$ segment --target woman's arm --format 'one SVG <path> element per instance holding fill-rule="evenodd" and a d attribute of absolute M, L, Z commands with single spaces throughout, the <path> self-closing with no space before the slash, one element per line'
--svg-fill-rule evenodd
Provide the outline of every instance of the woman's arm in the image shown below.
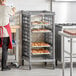
<path fill-rule="evenodd" d="M 14 6 L 12 9 L 13 13 L 13 15 L 15 15 L 16 9 Z"/>

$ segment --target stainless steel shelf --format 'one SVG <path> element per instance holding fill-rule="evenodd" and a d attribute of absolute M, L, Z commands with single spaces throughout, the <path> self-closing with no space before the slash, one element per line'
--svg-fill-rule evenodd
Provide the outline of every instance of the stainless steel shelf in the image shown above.
<path fill-rule="evenodd" d="M 55 60 L 53 59 L 44 59 L 40 60 L 31 60 L 31 62 L 53 62 Z"/>
<path fill-rule="evenodd" d="M 48 55 L 52 53 L 50 53 L 32 53 L 32 55 Z"/>
<path fill-rule="evenodd" d="M 50 33 L 52 31 L 48 30 L 46 31 L 32 31 L 32 33 Z"/>
<path fill-rule="evenodd" d="M 30 24 L 33 26 L 50 26 L 50 24 L 46 25 L 48 24 Z"/>

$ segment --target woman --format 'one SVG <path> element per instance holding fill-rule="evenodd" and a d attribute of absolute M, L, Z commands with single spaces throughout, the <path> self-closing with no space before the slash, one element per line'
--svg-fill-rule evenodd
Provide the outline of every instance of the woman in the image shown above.
<path fill-rule="evenodd" d="M 12 40 L 10 27 L 9 24 L 10 26 L 9 21 L 9 19 L 10 15 L 14 15 L 15 11 L 15 8 L 12 8 L 12 9 L 9 7 L 5 5 L 6 1 L 7 0 L 0 0 L 0 47 L 2 47 L 2 55 L 1 68 L 2 71 L 6 70 L 10 70 L 10 68 L 6 65 L 7 59 L 7 55 L 8 49 L 12 49 Z"/>

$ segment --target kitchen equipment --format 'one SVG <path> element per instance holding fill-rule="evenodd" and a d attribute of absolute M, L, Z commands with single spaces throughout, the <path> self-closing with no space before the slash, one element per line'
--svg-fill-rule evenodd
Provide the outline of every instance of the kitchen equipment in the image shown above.
<path fill-rule="evenodd" d="M 74 23 L 66 23 L 68 24 L 64 23 L 65 24 L 55 24 L 55 45 L 56 43 L 55 48 L 56 51 L 55 52 L 56 63 L 57 65 L 57 61 L 63 62 L 62 61 L 62 57 L 61 44 L 61 38 L 59 34 L 58 35 L 58 31 L 63 31 L 65 29 L 69 29 L 74 28 L 75 29 L 76 28 L 76 24 Z M 65 52 L 69 52 L 70 50 L 70 43 L 68 42 L 70 42 L 69 38 L 66 38 L 65 36 L 64 41 L 65 47 L 63 48 L 67 51 Z M 76 40 L 76 39 L 73 39 L 73 53 L 76 54 L 75 49 L 76 51 L 76 45 L 75 47 L 76 43 L 75 44 Z M 68 54 L 64 54 L 66 55 L 64 56 L 68 58 Z M 68 60 L 67 59 L 67 61 L 68 61 Z"/>

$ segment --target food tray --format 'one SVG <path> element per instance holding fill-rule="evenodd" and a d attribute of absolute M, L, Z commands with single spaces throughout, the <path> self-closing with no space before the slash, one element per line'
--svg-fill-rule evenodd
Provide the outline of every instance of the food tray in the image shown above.
<path fill-rule="evenodd" d="M 32 24 L 32 26 L 49 26 L 51 24 Z"/>
<path fill-rule="evenodd" d="M 48 25 L 50 23 L 43 21 L 34 21 L 30 23 L 33 25 Z"/>
<path fill-rule="evenodd" d="M 37 47 L 41 47 L 39 48 L 44 47 L 50 47 L 50 45 L 46 46 L 32 46 L 33 48 Z"/>
<path fill-rule="evenodd" d="M 47 31 L 40 30 L 42 31 L 32 31 L 32 33 L 47 33 L 52 31 L 49 30 L 45 30 Z"/>
<path fill-rule="evenodd" d="M 62 31 L 64 32 L 71 35 L 76 35 L 76 29 L 67 29 Z"/>
<path fill-rule="evenodd" d="M 49 54 L 51 53 L 32 53 L 32 55 L 44 55 Z"/>
<path fill-rule="evenodd" d="M 44 49 L 32 49 L 32 54 L 35 55 L 39 55 L 46 54 L 50 54 L 50 52 L 48 50 Z"/>

